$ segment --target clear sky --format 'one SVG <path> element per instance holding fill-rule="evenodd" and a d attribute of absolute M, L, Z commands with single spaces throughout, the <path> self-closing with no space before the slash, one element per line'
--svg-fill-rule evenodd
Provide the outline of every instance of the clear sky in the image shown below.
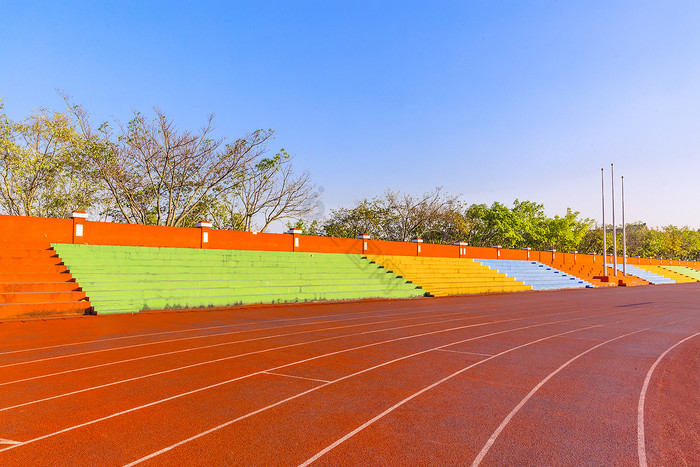
<path fill-rule="evenodd" d="M 616 175 L 625 175 L 628 221 L 642 220 L 653 226 L 672 224 L 700 227 L 700 2 L 694 1 L 432 1 L 319 1 L 177 2 L 173 1 L 41 2 L 0 0 L 0 94 L 10 118 L 22 118 L 37 107 L 62 108 L 56 88 L 65 89 L 98 120 L 127 119 L 132 108 L 145 111 L 157 104 L 182 127 L 198 128 L 214 112 L 218 135 L 234 138 L 260 127 L 278 130 L 272 149 L 283 147 L 296 156 L 296 166 L 311 173 L 316 184 L 322 187 L 325 209 L 351 204 L 358 198 L 379 194 L 387 188 L 418 194 L 439 186 L 471 203 L 528 199 L 545 204 L 549 214 L 563 214 L 567 206 L 600 220 L 600 167 L 606 167 L 609 196 L 609 163 L 616 162 Z"/>

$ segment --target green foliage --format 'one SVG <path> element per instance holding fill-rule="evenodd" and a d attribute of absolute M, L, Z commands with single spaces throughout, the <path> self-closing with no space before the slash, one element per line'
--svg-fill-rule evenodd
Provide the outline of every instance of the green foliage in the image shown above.
<path fill-rule="evenodd" d="M 73 209 L 87 210 L 99 204 L 103 200 L 100 196 L 102 186 L 87 162 L 91 147 L 79 132 L 73 120 L 66 114 L 40 109 L 21 122 L 12 121 L 4 114 L 2 101 L 0 104 L 0 210 L 6 214 L 49 217 L 67 217 Z"/>
<path fill-rule="evenodd" d="M 700 230 L 694 230 L 688 227 L 666 226 L 658 229 L 648 228 L 646 224 L 641 222 L 626 224 L 626 233 L 627 255 L 631 257 L 656 258 L 665 258 L 689 260 L 700 260 Z M 582 252 L 602 253 L 602 227 L 598 226 L 585 232 L 581 248 Z M 613 245 L 613 234 L 611 225 L 606 226 L 607 253 L 612 254 L 614 250 Z M 623 255 L 623 236 L 622 227 L 617 227 L 617 255 Z"/>
<path fill-rule="evenodd" d="M 315 219 L 309 222 L 308 220 L 300 219 L 293 223 L 291 221 L 286 224 L 288 229 L 301 229 L 302 235 L 317 236 L 323 236 L 323 232 L 321 231 L 321 227 L 319 221 Z"/>
<path fill-rule="evenodd" d="M 592 223 L 591 219 L 579 219 L 579 213 L 568 209 L 566 215 L 562 216 L 547 217 L 544 210 L 544 206 L 530 201 L 520 201 L 515 199 L 512 209 L 496 201 L 490 208 L 483 204 L 472 205 L 465 211 L 465 219 L 470 228 L 467 242 L 474 246 L 486 246 L 500 245 L 505 248 L 519 249 L 527 247 L 539 250 L 556 249 L 560 251 L 576 250 Z"/>
<path fill-rule="evenodd" d="M 443 195 L 438 188 L 419 197 L 392 191 L 385 192 L 382 196 L 358 201 L 353 208 L 339 208 L 331 211 L 329 218 L 322 223 L 319 230 L 328 236 L 353 238 L 361 234 L 367 234 L 375 239 L 397 241 L 406 241 L 419 237 L 430 243 L 451 243 L 466 236 L 466 224 L 459 211 L 460 206 L 456 197 Z"/>

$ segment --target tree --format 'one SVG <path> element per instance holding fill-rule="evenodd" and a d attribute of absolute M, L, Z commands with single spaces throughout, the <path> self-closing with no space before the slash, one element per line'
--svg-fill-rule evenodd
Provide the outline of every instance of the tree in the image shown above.
<path fill-rule="evenodd" d="M 521 248 L 529 245 L 525 236 L 536 238 L 541 237 L 539 221 L 536 226 L 534 219 L 538 218 L 538 211 L 541 207 L 536 205 L 524 207 L 518 210 L 519 201 L 515 200 L 513 211 L 502 203 L 494 202 L 489 208 L 484 204 L 472 205 L 465 211 L 465 217 L 469 226 L 469 233 L 467 240 L 470 245 L 477 246 L 487 246 L 500 245 L 505 248 Z M 529 226 L 526 219 L 530 213 Z"/>
<path fill-rule="evenodd" d="M 587 232 L 593 224 L 592 219 L 578 219 L 580 212 L 574 212 L 568 207 L 566 215 L 561 217 L 556 215 L 552 218 L 547 219 L 545 223 L 546 227 L 546 232 L 543 243 L 538 246 L 539 249 L 556 249 L 560 251 L 564 251 L 577 250 Z"/>
<path fill-rule="evenodd" d="M 323 232 L 329 236 L 353 238 L 360 234 L 368 234 L 373 238 L 381 240 L 406 241 L 419 237 L 430 243 L 452 243 L 465 235 L 465 225 L 459 211 L 459 203 L 457 197 L 443 195 L 439 187 L 419 197 L 389 190 L 382 195 L 371 199 L 362 199 L 351 208 L 339 208 L 331 211 L 330 216 L 322 225 Z"/>
<path fill-rule="evenodd" d="M 67 217 L 74 209 L 87 210 L 100 203 L 101 185 L 93 177 L 85 158 L 86 141 L 78 131 L 69 115 L 41 108 L 21 122 L 14 122 L 5 115 L 2 102 L 0 103 L 0 208 L 5 214 L 48 217 Z"/>
<path fill-rule="evenodd" d="M 112 203 L 108 212 L 114 220 L 130 223 L 176 226 L 192 226 L 206 212 L 209 202 L 222 198 L 245 182 L 247 165 L 266 152 L 266 144 L 274 134 L 274 130 L 258 130 L 229 144 L 222 139 L 213 139 L 212 115 L 199 131 L 180 130 L 158 108 L 154 108 L 154 118 L 148 118 L 139 112 L 134 112 L 133 119 L 125 125 L 118 124 L 116 136 L 108 124 L 102 124 L 97 130 L 93 130 L 89 116 L 82 107 L 72 105 L 66 100 L 84 135 L 94 149 L 88 153 L 109 193 Z"/>
<path fill-rule="evenodd" d="M 259 230 L 264 232 L 273 222 L 288 219 L 300 219 L 313 214 L 316 210 L 320 194 L 315 191 L 308 172 L 295 176 L 292 163 L 293 157 L 282 150 L 272 158 L 262 157 L 252 160 L 246 171 L 246 175 L 239 185 L 229 193 L 224 202 L 226 212 L 225 216 L 232 228 L 239 227 L 243 230 L 252 230 L 257 219 L 260 223 Z"/>
<path fill-rule="evenodd" d="M 527 247 L 540 250 L 553 249 L 564 251 L 578 248 L 592 224 L 592 219 L 579 219 L 579 213 L 568 209 L 565 216 L 555 216 L 551 218 L 546 216 L 543 205 L 528 201 L 520 201 L 516 198 L 512 208 L 496 201 L 489 207 L 484 204 L 476 204 L 469 206 L 464 215 L 469 231 L 467 240 L 470 245 L 487 247 L 498 244 L 505 248 L 521 249 Z"/>
<path fill-rule="evenodd" d="M 387 191 L 382 198 L 376 199 L 381 211 L 388 212 L 388 216 L 392 221 L 389 237 L 397 241 L 408 241 L 419 236 L 426 241 L 431 241 L 440 243 L 452 241 L 451 235 L 444 235 L 455 228 L 452 224 L 456 219 L 455 215 L 459 210 L 459 202 L 456 196 L 443 195 L 442 191 L 439 187 L 418 197 L 398 192 Z"/>
<path fill-rule="evenodd" d="M 387 240 L 392 239 L 390 236 L 390 226 L 393 221 L 391 213 L 379 205 L 376 199 L 374 200 L 363 199 L 357 202 L 353 208 L 340 208 L 331 210 L 329 218 L 322 223 L 321 230 L 324 235 L 328 236 L 346 238 L 354 238 L 361 234 L 369 234 L 373 239 Z"/>

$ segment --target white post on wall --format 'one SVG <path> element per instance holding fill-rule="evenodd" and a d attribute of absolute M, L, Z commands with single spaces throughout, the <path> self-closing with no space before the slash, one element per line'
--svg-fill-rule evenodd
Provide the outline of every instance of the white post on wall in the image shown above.
<path fill-rule="evenodd" d="M 491 247 L 496 249 L 496 259 L 500 259 L 500 249 L 503 247 L 500 245 L 494 245 Z"/>
<path fill-rule="evenodd" d="M 418 237 L 411 240 L 412 243 L 416 243 L 417 245 L 417 249 L 416 256 L 420 256 L 421 252 L 421 243 L 423 243 L 423 241 L 422 239 Z"/>
<path fill-rule="evenodd" d="M 522 249 L 526 251 L 527 260 L 531 260 L 530 259 L 531 248 L 530 247 L 526 247 Z"/>
<path fill-rule="evenodd" d="M 292 251 L 296 251 L 297 248 L 299 248 L 299 236 L 302 232 L 301 229 L 295 228 L 291 228 L 285 233 L 290 234 L 291 234 L 293 238 L 293 244 Z"/>
<path fill-rule="evenodd" d="M 201 233 L 200 238 L 200 249 L 204 249 L 209 241 L 209 232 L 212 226 L 210 222 L 205 221 L 201 221 L 195 224 L 198 229 L 199 228 Z"/>
<path fill-rule="evenodd" d="M 72 211 L 70 218 L 73 220 L 72 244 L 81 243 L 78 237 L 84 237 L 84 223 L 88 218 L 88 214 L 83 211 Z"/>
<path fill-rule="evenodd" d="M 362 240 L 362 254 L 365 255 L 368 248 L 368 241 L 371 237 L 367 234 L 361 234 L 357 236 L 357 238 Z"/>
<path fill-rule="evenodd" d="M 454 245 L 458 247 L 459 251 L 458 258 L 462 258 L 466 256 L 466 246 L 468 246 L 468 243 L 464 242 L 455 242 Z"/>

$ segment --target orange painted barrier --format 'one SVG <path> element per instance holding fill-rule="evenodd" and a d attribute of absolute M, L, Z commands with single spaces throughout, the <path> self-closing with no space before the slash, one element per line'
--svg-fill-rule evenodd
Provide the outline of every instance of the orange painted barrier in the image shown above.
<path fill-rule="evenodd" d="M 153 226 L 89 221 L 80 217 L 72 219 L 58 219 L 0 215 L 0 246 L 27 245 L 47 245 L 51 243 L 74 243 L 81 244 L 225 249 L 238 250 L 288 251 L 360 254 L 460 258 L 460 247 L 463 251 L 462 257 L 490 259 L 502 259 L 538 261 L 546 264 L 587 265 L 603 270 L 603 255 L 593 255 L 547 251 L 514 250 L 508 249 L 375 240 L 309 236 L 295 234 L 278 234 L 220 230 L 214 230 L 207 227 L 193 228 Z M 627 257 L 628 263 L 638 265 L 670 265 L 700 268 L 700 261 L 667 260 Z M 608 254 L 608 263 L 612 264 L 612 257 Z M 622 264 L 622 257 L 617 257 L 618 264 Z"/>

